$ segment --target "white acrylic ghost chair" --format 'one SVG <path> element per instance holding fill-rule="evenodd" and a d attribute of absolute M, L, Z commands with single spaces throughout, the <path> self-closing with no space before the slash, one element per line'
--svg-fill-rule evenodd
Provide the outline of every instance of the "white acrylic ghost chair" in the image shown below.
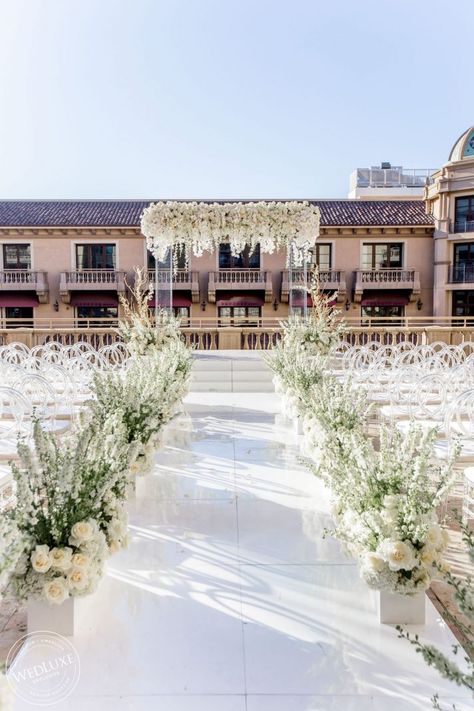
<path fill-rule="evenodd" d="M 31 418 L 32 406 L 30 401 L 19 391 L 11 387 L 2 386 L 0 389 L 0 461 L 7 461 L 15 458 L 17 445 L 18 437 L 22 435 L 28 437 L 31 433 Z"/>

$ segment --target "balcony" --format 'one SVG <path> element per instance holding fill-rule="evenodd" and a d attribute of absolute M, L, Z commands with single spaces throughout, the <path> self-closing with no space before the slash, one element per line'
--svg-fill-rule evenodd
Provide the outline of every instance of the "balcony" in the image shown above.
<path fill-rule="evenodd" d="M 173 291 L 181 291 L 183 290 L 191 292 L 192 303 L 199 303 L 200 299 L 199 280 L 199 271 L 190 271 L 186 269 L 178 269 L 171 274 L 169 270 L 158 270 L 157 275 L 153 269 L 148 270 L 148 277 L 151 283 L 155 285 L 155 290 L 162 288 L 170 283 L 172 278 L 172 287 Z M 158 282 L 154 281 L 158 276 Z"/>
<path fill-rule="evenodd" d="M 462 234 L 467 233 L 474 232 L 474 221 L 470 220 L 457 220 L 459 221 L 454 221 L 450 223 L 450 233 Z"/>
<path fill-rule="evenodd" d="M 419 272 L 411 269 L 406 269 L 399 268 L 395 269 L 382 269 L 356 270 L 354 301 L 360 302 L 364 290 L 398 290 L 396 289 L 411 291 L 411 297 L 420 294 L 420 279 Z"/>
<path fill-rule="evenodd" d="M 43 271 L 34 271 L 23 269 L 17 269 L 15 270 L 4 270 L 0 271 L 0 292 L 24 291 L 29 292 L 36 292 L 39 303 L 48 303 L 49 299 L 49 289 L 47 272 Z"/>
<path fill-rule="evenodd" d="M 327 291 L 337 292 L 337 301 L 344 301 L 346 294 L 346 283 L 345 272 L 340 270 L 322 270 L 318 272 L 321 289 Z M 303 287 L 307 287 L 310 285 L 312 272 L 307 270 L 306 282 L 304 276 L 304 270 L 295 268 L 292 272 L 292 279 L 294 286 Z M 289 275 L 291 270 L 284 270 L 282 274 L 281 299 L 282 303 L 288 303 L 289 299 L 290 283 Z"/>
<path fill-rule="evenodd" d="M 215 303 L 216 299 L 216 290 L 235 291 L 261 290 L 265 292 L 265 302 L 270 303 L 273 297 L 272 278 L 272 272 L 268 271 L 262 271 L 258 269 L 223 269 L 213 272 L 209 272 L 208 299 L 209 303 Z"/>
<path fill-rule="evenodd" d="M 463 284 L 468 284 L 472 285 L 474 282 L 474 263 L 458 263 L 449 265 L 448 284 L 454 284 L 458 285 Z"/>
<path fill-rule="evenodd" d="M 125 291 L 125 272 L 108 269 L 89 269 L 87 270 L 77 270 L 60 273 L 60 294 L 62 302 L 69 304 L 71 301 L 71 292 L 98 292 L 102 291 L 124 293 Z"/>

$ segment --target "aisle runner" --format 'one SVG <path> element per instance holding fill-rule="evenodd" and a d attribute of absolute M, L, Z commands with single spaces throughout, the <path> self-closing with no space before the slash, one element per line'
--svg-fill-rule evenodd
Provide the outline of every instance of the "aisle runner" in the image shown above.
<path fill-rule="evenodd" d="M 181 418 L 173 443 L 157 454 L 157 466 L 131 510 L 131 547 L 111 560 L 109 573 L 95 598 L 88 630 L 74 640 L 81 658 L 82 674 L 75 696 L 68 701 L 68 711 L 384 711 L 429 710 L 429 696 L 435 691 L 454 697 L 460 692 L 440 680 L 391 628 L 378 625 L 374 597 L 359 580 L 356 566 L 342 554 L 333 539 L 323 540 L 320 534 L 330 522 L 327 498 L 319 483 L 299 465 L 291 431 L 274 425 L 279 405 L 275 394 L 193 393 L 187 398 L 187 409 L 193 420 Z M 437 624 L 435 611 L 430 606 L 426 638 L 448 648 L 453 641 L 449 632 Z M 467 711 L 470 702 L 456 698 L 459 709 Z"/>

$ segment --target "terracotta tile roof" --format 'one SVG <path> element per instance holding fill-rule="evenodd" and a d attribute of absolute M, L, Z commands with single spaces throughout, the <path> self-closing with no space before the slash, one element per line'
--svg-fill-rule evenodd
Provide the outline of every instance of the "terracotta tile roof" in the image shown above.
<path fill-rule="evenodd" d="M 9 200 L 0 202 L 0 227 L 138 227 L 143 209 L 148 205 L 150 201 L 132 200 L 36 201 Z M 424 202 L 420 200 L 389 201 L 373 200 L 311 200 L 312 203 L 318 205 L 321 211 L 321 226 L 431 226 L 433 222 L 432 217 L 426 214 Z"/>

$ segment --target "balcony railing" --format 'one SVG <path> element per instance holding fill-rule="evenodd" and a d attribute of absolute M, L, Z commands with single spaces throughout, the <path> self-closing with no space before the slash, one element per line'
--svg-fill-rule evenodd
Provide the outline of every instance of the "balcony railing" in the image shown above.
<path fill-rule="evenodd" d="M 345 296 L 346 292 L 346 283 L 345 272 L 340 270 L 320 270 L 318 273 L 321 288 L 326 290 L 337 291 L 340 297 Z M 291 279 L 293 286 L 310 286 L 312 273 L 310 269 L 306 273 L 306 280 L 304 270 L 300 269 L 293 269 Z M 284 302 L 288 302 L 290 286 L 290 270 L 283 270 L 282 277 L 281 300 Z"/>
<path fill-rule="evenodd" d="M 449 268 L 449 275 L 448 279 L 449 283 L 470 283 L 474 282 L 474 264 L 468 263 L 460 263 L 456 264 L 451 264 Z"/>
<path fill-rule="evenodd" d="M 414 294 L 420 294 L 420 279 L 419 272 L 412 269 L 394 268 L 396 269 L 380 269 L 356 270 L 355 291 L 355 295 L 356 301 L 359 301 L 364 289 L 401 289 L 410 290 Z"/>
<path fill-rule="evenodd" d="M 459 233 L 474 232 L 474 220 L 459 220 L 450 223 L 450 233 Z"/>
<path fill-rule="evenodd" d="M 0 271 L 0 288 L 7 288 L 11 286 L 16 289 L 26 284 L 30 289 L 35 289 L 39 286 L 42 290 L 46 287 L 47 289 L 47 273 L 43 271 L 36 271 L 18 269 L 14 270 L 6 270 Z"/>
<path fill-rule="evenodd" d="M 78 286 L 83 287 L 89 285 L 99 286 L 106 285 L 109 287 L 124 283 L 125 272 L 105 269 L 90 269 L 85 270 L 77 270 L 61 273 L 61 282 L 73 286 Z"/>
<path fill-rule="evenodd" d="M 70 303 L 71 292 L 78 291 L 100 291 L 104 290 L 121 292 L 125 292 L 125 272 L 111 269 L 89 269 L 87 270 L 75 270 L 61 273 L 60 278 L 60 292 L 61 298 L 64 303 Z"/>
<path fill-rule="evenodd" d="M 258 284 L 259 285 L 265 286 L 267 276 L 267 272 L 256 269 L 223 269 L 216 272 L 211 272 L 209 276 L 213 275 L 216 285 L 223 285 L 227 286 L 233 284 L 245 285 L 245 286 Z"/>
<path fill-rule="evenodd" d="M 190 271 L 186 269 L 179 269 L 172 272 L 169 270 L 159 270 L 156 274 L 154 270 L 150 269 L 148 272 L 148 277 L 151 283 L 161 285 L 169 285 L 171 282 L 173 290 L 187 290 L 191 291 L 193 302 L 199 302 L 199 271 Z M 158 281 L 156 283 L 156 277 Z"/>
<path fill-rule="evenodd" d="M 272 272 L 255 269 L 222 269 L 218 271 L 209 272 L 208 299 L 211 303 L 215 301 L 215 293 L 216 289 L 229 290 L 238 290 L 259 289 L 265 291 L 265 301 L 270 302 L 272 299 Z"/>
<path fill-rule="evenodd" d="M 36 271 L 21 269 L 14 270 L 4 270 L 0 271 L 0 291 L 36 291 L 40 303 L 47 303 L 49 290 L 47 271 Z"/>

